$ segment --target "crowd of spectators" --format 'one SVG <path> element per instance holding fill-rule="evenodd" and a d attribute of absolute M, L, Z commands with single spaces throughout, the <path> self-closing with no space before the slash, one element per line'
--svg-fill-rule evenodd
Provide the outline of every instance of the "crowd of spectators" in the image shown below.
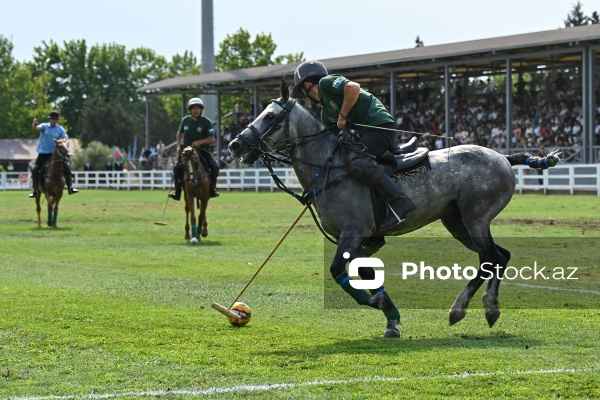
<path fill-rule="evenodd" d="M 560 73 L 550 74 L 544 79 L 533 76 L 527 80 L 521 79 L 514 83 L 511 133 L 507 136 L 506 95 L 503 84 L 495 84 L 492 77 L 471 80 L 465 90 L 457 80 L 452 88 L 450 122 L 451 141 L 437 136 L 445 136 L 445 105 L 443 88 L 432 88 L 424 85 L 400 89 L 397 95 L 397 108 L 395 113 L 398 128 L 403 131 L 399 137 L 399 142 L 406 142 L 418 132 L 421 145 L 433 150 L 461 144 L 474 144 L 498 150 L 506 149 L 510 139 L 510 149 L 534 151 L 541 146 L 570 148 L 576 153 L 581 147 L 583 119 L 581 87 L 577 87 Z M 229 163 L 231 159 L 226 147 L 252 120 L 252 116 L 237 111 L 235 120 L 222 128 L 223 152 L 221 156 L 222 161 Z M 596 110 L 594 145 L 600 144 L 600 106 Z M 373 91 L 389 110 L 389 96 L 384 92 L 378 93 Z M 318 115 L 319 110 L 315 108 L 314 112 Z"/>
<path fill-rule="evenodd" d="M 454 88 L 450 118 L 451 145 L 466 144 L 474 144 L 495 149 L 506 149 L 510 139 L 510 149 L 526 149 L 531 150 L 543 145 L 549 148 L 558 147 L 569 147 L 576 151 L 581 148 L 583 117 L 581 91 L 568 86 L 560 75 L 551 87 L 547 82 L 542 92 L 538 92 L 539 86 L 527 82 L 527 91 L 522 83 L 516 82 L 517 91 L 513 95 L 512 129 L 507 136 L 506 99 L 505 92 L 492 84 L 492 80 L 475 82 L 476 89 L 472 95 L 464 96 L 459 85 Z M 396 116 L 399 129 L 410 132 L 429 133 L 443 136 L 445 132 L 444 95 L 434 93 L 425 100 L 409 99 L 400 102 Z M 446 147 L 447 141 L 439 137 L 422 135 L 421 144 L 435 150 Z M 600 144 L 600 120 L 596 119 L 596 144 Z M 405 132 L 402 136 L 402 142 L 414 135 Z"/>

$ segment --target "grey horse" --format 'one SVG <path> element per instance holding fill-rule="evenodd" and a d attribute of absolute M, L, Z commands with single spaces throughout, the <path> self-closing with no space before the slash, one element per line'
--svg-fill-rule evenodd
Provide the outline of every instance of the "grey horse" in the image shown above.
<path fill-rule="evenodd" d="M 329 270 L 337 283 L 360 304 L 369 306 L 383 311 L 388 321 L 383 336 L 393 338 L 401 336 L 398 328 L 400 314 L 385 290 L 373 290 L 369 293 L 349 286 L 345 273 L 347 263 L 357 257 L 371 256 L 384 242 L 383 237 L 402 235 L 418 229 L 439 219 L 452 235 L 465 246 L 479 255 L 480 266 L 485 262 L 500 266 L 491 278 L 481 270 L 458 295 L 449 312 L 450 325 L 465 318 L 466 309 L 477 290 L 488 278 L 488 284 L 482 297 L 486 320 L 491 328 L 500 316 L 498 297 L 500 279 L 510 258 L 510 252 L 494 243 L 490 230 L 490 223 L 510 201 L 515 189 L 515 177 L 510 165 L 523 164 L 547 168 L 560 162 L 557 151 L 542 160 L 523 153 L 506 157 L 485 147 L 465 145 L 429 152 L 426 172 L 415 175 L 412 179 L 400 179 L 397 183 L 416 206 L 402 222 L 387 231 L 378 231 L 377 199 L 373 196 L 369 187 L 348 176 L 345 160 L 351 149 L 340 143 L 337 133 L 325 127 L 319 119 L 289 96 L 289 87 L 282 81 L 280 98 L 272 101 L 254 121 L 229 144 L 229 150 L 234 158 L 248 164 L 275 152 L 287 152 L 292 165 L 303 188 L 305 201 L 315 206 L 323 230 L 337 240 L 337 248 Z M 360 278 L 373 280 L 374 272 L 368 268 L 359 268 Z"/>

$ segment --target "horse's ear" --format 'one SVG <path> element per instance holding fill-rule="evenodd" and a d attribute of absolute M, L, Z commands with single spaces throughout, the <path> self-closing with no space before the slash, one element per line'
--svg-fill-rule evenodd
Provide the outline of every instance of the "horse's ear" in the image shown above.
<path fill-rule="evenodd" d="M 289 98 L 289 88 L 285 80 L 283 78 L 282 80 L 280 90 L 281 97 L 283 101 L 287 101 Z"/>

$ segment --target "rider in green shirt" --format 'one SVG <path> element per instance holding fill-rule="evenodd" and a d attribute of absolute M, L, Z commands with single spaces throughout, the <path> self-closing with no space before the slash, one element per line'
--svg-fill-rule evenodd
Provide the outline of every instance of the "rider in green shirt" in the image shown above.
<path fill-rule="evenodd" d="M 195 148 L 197 152 L 206 162 L 210 169 L 211 185 L 211 197 L 218 197 L 219 193 L 216 189 L 216 184 L 220 169 L 212 156 L 210 145 L 215 142 L 215 135 L 212 123 L 209 119 L 201 115 L 204 108 L 204 104 L 200 98 L 191 98 L 188 103 L 188 110 L 190 114 L 182 119 L 177 134 L 177 148 L 180 150 L 188 146 Z M 180 200 L 184 173 L 180 156 L 173 170 L 173 178 L 175 182 L 175 192 L 168 195 L 175 200 Z"/>
<path fill-rule="evenodd" d="M 358 127 L 359 138 L 356 145 L 362 147 L 366 153 L 371 154 L 375 159 L 356 152 L 352 152 L 348 159 L 347 169 L 349 174 L 356 179 L 379 191 L 385 198 L 392 212 L 388 219 L 382 223 L 379 229 L 383 231 L 388 229 L 403 221 L 407 213 L 415 207 L 410 199 L 403 194 L 400 189 L 390 177 L 384 173 L 384 167 L 374 160 L 396 147 L 397 133 L 392 131 L 377 128 L 395 129 L 396 125 L 393 118 L 380 101 L 370 93 L 362 89 L 359 84 L 348 79 L 338 74 L 330 74 L 322 63 L 318 61 L 307 61 L 300 64 L 297 68 L 294 75 L 294 96 L 299 97 L 303 95 L 312 102 L 322 106 L 321 119 L 328 126 L 336 126 L 341 130 L 356 123 L 370 127 Z"/>

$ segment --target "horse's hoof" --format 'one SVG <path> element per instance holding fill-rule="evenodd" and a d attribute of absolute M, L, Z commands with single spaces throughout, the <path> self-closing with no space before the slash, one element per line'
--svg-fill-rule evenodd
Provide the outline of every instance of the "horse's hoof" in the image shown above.
<path fill-rule="evenodd" d="M 485 313 L 485 317 L 487 321 L 490 328 L 493 327 L 493 326 L 500 316 L 501 312 L 498 308 L 494 308 L 492 309 L 486 309 Z"/>
<path fill-rule="evenodd" d="M 401 334 L 398 328 L 397 329 L 397 325 L 399 321 L 395 320 L 388 320 L 388 325 L 387 323 L 386 329 L 383 336 L 385 338 L 399 338 Z"/>
<path fill-rule="evenodd" d="M 204 231 L 201 233 L 201 236 L 205 238 L 206 237 L 208 236 L 208 232 Z"/>
<path fill-rule="evenodd" d="M 192 238 L 191 240 L 190 238 L 189 244 L 192 245 L 197 245 L 199 242 L 197 238 Z"/>
<path fill-rule="evenodd" d="M 382 291 L 377 293 L 369 298 L 366 304 L 367 305 L 376 309 L 384 311 L 388 311 L 392 309 L 394 305 L 387 292 Z"/>
<path fill-rule="evenodd" d="M 184 237 L 185 240 L 190 240 L 191 236 L 188 234 L 187 233 Z"/>
<path fill-rule="evenodd" d="M 453 325 L 457 323 L 463 319 L 466 315 L 466 310 L 464 309 L 454 309 L 454 308 L 450 310 L 449 315 L 449 325 Z"/>

